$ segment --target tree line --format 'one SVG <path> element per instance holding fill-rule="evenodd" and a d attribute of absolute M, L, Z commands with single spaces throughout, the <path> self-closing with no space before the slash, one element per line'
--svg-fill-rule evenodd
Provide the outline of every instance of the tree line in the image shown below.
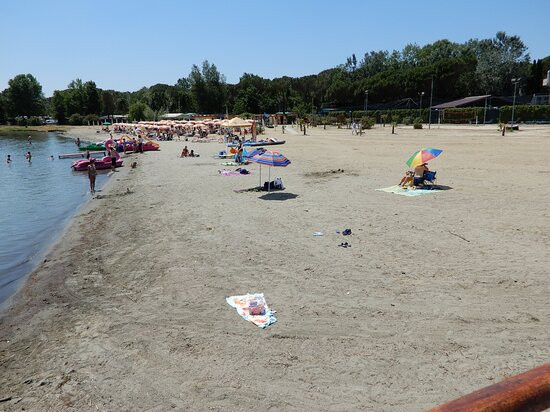
<path fill-rule="evenodd" d="M 550 56 L 540 60 L 531 61 L 527 47 L 520 37 L 499 32 L 491 39 L 472 39 L 462 43 L 440 40 L 424 46 L 409 44 L 400 51 L 371 51 L 358 58 L 354 53 L 342 64 L 314 75 L 293 78 L 286 76 L 269 80 L 253 74 L 244 73 L 237 84 L 228 84 L 215 65 L 205 60 L 201 66 L 193 65 L 189 74 L 177 80 L 174 85 L 158 84 L 132 92 L 99 89 L 93 81 L 72 80 L 64 90 L 55 90 L 52 97 L 44 98 L 41 85 L 32 74 L 21 74 L 10 80 L 8 88 L 0 94 L 0 123 L 23 116 L 29 117 L 49 114 L 61 123 L 78 123 L 97 119 L 99 115 L 128 114 L 134 120 L 155 119 L 165 112 L 190 112 L 216 114 L 228 112 L 233 114 L 254 113 L 294 112 L 301 117 L 327 107 L 347 107 L 362 108 L 367 89 L 370 102 L 384 103 L 408 98 L 417 99 L 420 92 L 429 93 L 433 79 L 434 95 L 440 99 L 448 99 L 480 94 L 511 95 L 513 91 L 512 79 L 520 77 L 519 94 L 529 95 L 542 91 L 541 81 L 550 66 Z"/>

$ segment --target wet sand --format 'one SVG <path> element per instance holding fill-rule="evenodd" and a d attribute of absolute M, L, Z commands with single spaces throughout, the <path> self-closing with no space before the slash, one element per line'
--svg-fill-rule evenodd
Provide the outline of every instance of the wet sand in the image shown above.
<path fill-rule="evenodd" d="M 293 161 L 287 168 L 273 170 L 271 176 L 281 176 L 287 189 L 276 193 L 236 192 L 259 184 L 258 167 L 250 164 L 251 176 L 219 177 L 220 161 L 211 157 L 224 147 L 219 143 L 161 142 L 161 151 L 129 156 L 109 184 L 74 221 L 52 253 L 32 275 L 10 309 L 0 315 L 0 409 L 11 410 L 231 410 L 251 408 L 281 410 L 422 410 L 548 361 L 550 350 L 550 310 L 548 305 L 550 250 L 549 176 L 550 127 L 534 126 L 501 138 L 495 126 L 435 128 L 428 130 L 377 128 L 361 136 L 351 136 L 350 130 L 312 128 L 308 136 L 268 129 L 268 135 L 287 139 L 287 144 L 277 148 Z M 439 183 L 450 189 L 413 199 L 374 190 L 396 184 L 406 169 L 404 162 L 415 149 L 428 146 L 445 150 L 430 166 L 438 172 Z M 241 319 L 225 302 L 225 296 L 263 291 L 279 321 L 264 331 Z M 80 128 L 70 134 L 97 140 L 94 129 Z M 202 157 L 179 159 L 184 143 Z M 352 228 L 349 238 L 335 232 Z M 353 245 L 349 248 L 337 247 L 343 240 Z M 137 169 L 128 167 L 137 158 Z"/>

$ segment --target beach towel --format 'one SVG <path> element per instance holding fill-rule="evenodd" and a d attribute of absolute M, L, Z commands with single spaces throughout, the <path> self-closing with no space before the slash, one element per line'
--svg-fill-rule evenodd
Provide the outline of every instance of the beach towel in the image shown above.
<path fill-rule="evenodd" d="M 431 193 L 436 193 L 441 191 L 437 189 L 418 189 L 403 188 L 397 185 L 385 188 L 377 189 L 375 190 L 380 191 L 391 193 L 406 196 L 419 196 Z"/>
<path fill-rule="evenodd" d="M 265 301 L 263 292 L 243 295 L 226 297 L 226 302 L 231 306 L 236 309 L 237 313 L 246 320 L 251 322 L 261 328 L 265 328 L 277 321 L 274 315 L 275 312 L 270 310 Z"/>
<path fill-rule="evenodd" d="M 218 172 L 220 173 L 219 174 L 223 176 L 245 176 L 251 174 L 251 172 L 245 174 L 238 171 L 222 170 Z"/>

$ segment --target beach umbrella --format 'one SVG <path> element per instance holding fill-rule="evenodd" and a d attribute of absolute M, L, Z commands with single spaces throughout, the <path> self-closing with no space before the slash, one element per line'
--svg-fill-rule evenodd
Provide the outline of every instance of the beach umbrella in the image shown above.
<path fill-rule="evenodd" d="M 416 152 L 408 159 L 406 163 L 409 167 L 414 168 L 417 166 L 427 162 L 437 157 L 441 154 L 443 150 L 431 148 L 425 148 L 427 149 L 420 150 Z"/>
<path fill-rule="evenodd" d="M 270 188 L 270 175 L 271 167 L 285 167 L 292 162 L 280 153 L 271 151 L 266 151 L 260 154 L 257 154 L 249 158 L 250 161 L 260 164 L 260 187 L 261 185 L 261 164 L 265 165 L 270 166 L 269 172 L 268 185 L 268 192 Z"/>
<path fill-rule="evenodd" d="M 235 117 L 227 122 L 226 126 L 231 127 L 251 127 L 252 125 L 252 121 L 241 119 L 243 118 Z"/>

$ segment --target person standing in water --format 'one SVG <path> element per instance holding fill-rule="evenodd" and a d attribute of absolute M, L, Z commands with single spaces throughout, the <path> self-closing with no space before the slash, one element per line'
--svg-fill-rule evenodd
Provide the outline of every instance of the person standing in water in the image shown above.
<path fill-rule="evenodd" d="M 7 164 L 11 164 L 12 160 L 11 157 L 12 156 L 8 154 L 7 157 L 6 162 Z"/>
<path fill-rule="evenodd" d="M 91 158 L 89 164 L 87 168 L 89 181 L 90 185 L 90 191 L 93 195 L 95 192 L 95 183 L 97 174 L 97 170 L 95 164 L 95 159 Z"/>
<path fill-rule="evenodd" d="M 79 148 L 81 145 L 81 143 L 80 138 L 77 138 L 76 140 L 76 144 Z"/>
<path fill-rule="evenodd" d="M 25 155 L 26 160 L 30 163 L 32 158 L 31 152 L 29 150 Z"/>
<path fill-rule="evenodd" d="M 28 146 L 32 146 L 32 138 L 30 134 L 28 137 Z"/>
<path fill-rule="evenodd" d="M 109 150 L 111 159 L 111 163 L 112 165 L 111 167 L 112 171 L 116 171 L 115 168 L 116 168 L 117 152 L 114 146 L 111 146 Z"/>

